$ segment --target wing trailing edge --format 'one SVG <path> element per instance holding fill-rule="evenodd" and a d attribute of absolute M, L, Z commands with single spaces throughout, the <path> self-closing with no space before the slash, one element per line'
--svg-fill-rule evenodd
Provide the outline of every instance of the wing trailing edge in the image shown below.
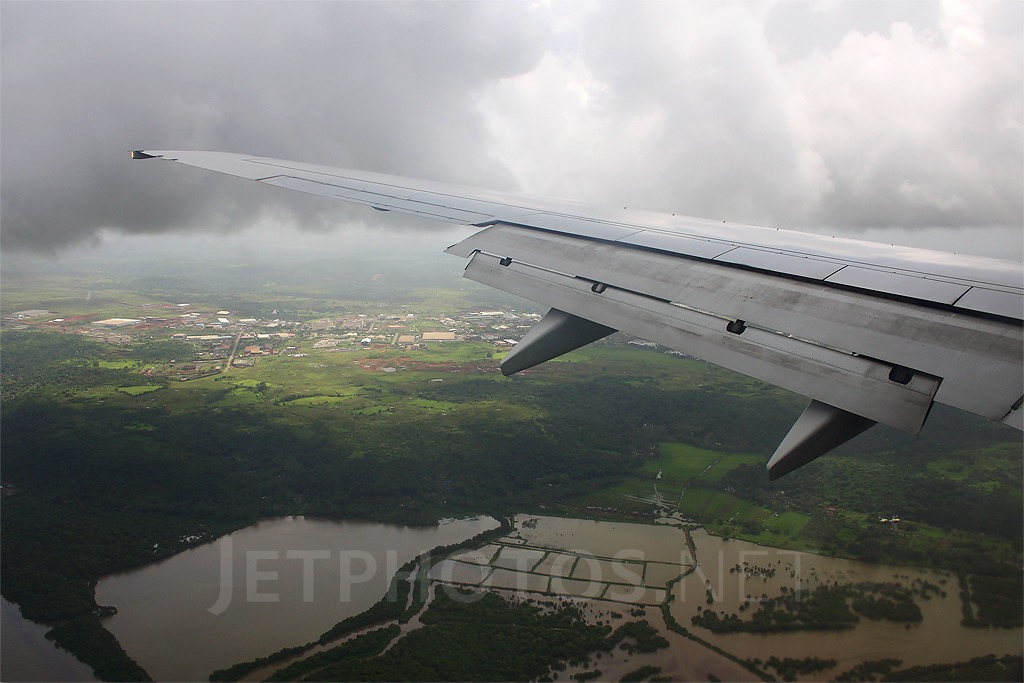
<path fill-rule="evenodd" d="M 807 396 L 812 400 L 767 464 L 772 480 L 798 468 L 879 422 L 916 435 L 936 401 L 1024 429 L 1024 270 L 1018 263 L 650 212 L 596 208 L 562 200 L 543 199 L 382 174 L 230 153 L 135 150 L 133 159 L 159 158 L 387 211 L 484 228 L 446 251 L 468 259 L 465 277 L 552 307 L 501 364 L 504 375 L 519 372 L 619 330 Z"/>

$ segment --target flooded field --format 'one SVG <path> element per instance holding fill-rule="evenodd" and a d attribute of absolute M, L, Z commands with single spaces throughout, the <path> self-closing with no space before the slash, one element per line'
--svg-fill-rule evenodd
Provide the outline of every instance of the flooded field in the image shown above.
<path fill-rule="evenodd" d="M 670 611 L 677 621 L 704 639 L 744 658 L 801 658 L 812 656 L 837 659 L 836 668 L 815 675 L 819 678 L 837 675 L 864 661 L 891 658 L 902 660 L 902 667 L 966 660 L 988 654 L 1023 654 L 1022 629 L 970 628 L 961 625 L 962 610 L 956 574 L 945 572 L 889 565 L 876 565 L 806 553 L 764 547 L 743 541 L 722 539 L 698 530 L 692 532 L 699 568 L 674 587 Z M 929 598 L 914 597 L 924 619 L 915 623 L 861 618 L 852 630 L 764 634 L 739 633 L 717 634 L 690 624 L 701 608 L 736 614 L 747 600 L 751 600 L 748 610 L 757 606 L 758 600 L 807 591 L 822 585 L 868 583 L 897 583 L 904 588 L 927 583 L 937 587 Z M 709 588 L 715 603 L 706 603 Z"/>
<path fill-rule="evenodd" d="M 433 566 L 432 580 L 494 590 L 537 593 L 587 601 L 592 618 L 615 622 L 608 616 L 628 605 L 645 608 L 645 619 L 658 626 L 673 645 L 654 654 L 632 657 L 617 656 L 625 670 L 644 664 L 660 666 L 664 675 L 680 679 L 716 676 L 724 680 L 749 679 L 752 673 L 710 649 L 667 629 L 659 608 L 667 600 L 670 616 L 694 635 L 741 660 L 800 659 L 813 656 L 837 661 L 832 667 L 804 676 L 807 681 L 834 677 L 863 662 L 890 658 L 902 660 L 901 667 L 962 661 L 988 654 L 1022 654 L 1022 629 L 978 629 L 961 626 L 961 605 L 956 575 L 924 569 L 869 564 L 713 537 L 702 529 L 689 530 L 675 526 L 518 515 L 514 532 L 480 549 L 461 552 Z M 766 600 L 789 595 L 799 601 L 820 586 L 855 586 L 866 584 L 894 584 L 913 593 L 923 619 L 912 623 L 860 617 L 850 629 L 770 633 L 715 633 L 691 622 L 705 610 L 747 618 Z M 602 671 L 609 676 L 607 658 Z"/>
<path fill-rule="evenodd" d="M 640 605 L 656 606 L 665 601 L 669 583 L 693 568 L 683 530 L 674 527 L 543 517 L 520 516 L 516 518 L 516 532 L 481 549 L 459 553 L 433 567 L 431 574 L 433 580 L 480 587 L 555 594 Z M 637 544 L 637 534 L 642 535 L 642 543 Z"/>

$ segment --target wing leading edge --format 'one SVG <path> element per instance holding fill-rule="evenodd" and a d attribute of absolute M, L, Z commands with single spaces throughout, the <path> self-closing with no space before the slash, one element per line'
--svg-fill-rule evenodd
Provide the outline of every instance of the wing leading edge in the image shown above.
<path fill-rule="evenodd" d="M 917 434 L 936 400 L 1024 430 L 1024 334 L 1024 273 L 1017 263 L 640 211 L 599 209 L 563 200 L 542 199 L 388 175 L 227 153 L 139 150 L 134 158 L 160 158 L 295 190 L 445 222 L 481 227 L 480 231 L 446 250 L 469 260 L 464 276 L 552 307 L 501 364 L 504 374 L 516 373 L 620 330 L 807 396 L 812 400 L 767 464 L 772 480 L 814 459 L 879 422 Z"/>

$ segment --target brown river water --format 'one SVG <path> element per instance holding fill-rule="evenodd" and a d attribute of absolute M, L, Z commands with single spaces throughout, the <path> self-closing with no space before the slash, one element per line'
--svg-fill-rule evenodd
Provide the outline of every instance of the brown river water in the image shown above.
<path fill-rule="evenodd" d="M 753 674 L 705 646 L 667 630 L 658 605 L 671 594 L 671 615 L 700 638 L 740 658 L 835 658 L 839 663 L 831 670 L 805 677 L 808 681 L 831 678 L 866 660 L 898 658 L 903 666 L 960 661 L 987 654 L 1022 654 L 1022 629 L 973 629 L 960 626 L 961 610 L 956 575 L 923 569 L 868 564 L 713 537 L 700 529 L 691 531 L 692 549 L 683 527 L 518 515 L 515 530 L 502 539 L 436 564 L 430 576 L 436 580 L 510 593 L 549 591 L 580 600 L 592 620 L 615 624 L 633 618 L 629 610 L 644 607 L 646 620 L 663 631 L 672 646 L 652 654 L 629 656 L 617 651 L 588 665 L 602 670 L 602 680 L 615 680 L 642 665 L 660 666 L 662 675 L 678 680 L 705 680 L 710 673 L 723 680 L 749 680 Z M 95 589 L 98 603 L 117 606 L 119 613 L 104 622 L 131 655 L 158 680 L 204 680 L 212 670 L 313 640 L 341 619 L 364 610 L 383 596 L 397 568 L 422 551 L 463 540 L 498 524 L 491 518 L 449 521 L 425 530 L 362 522 L 329 522 L 298 517 L 266 521 L 144 569 L 104 578 Z M 690 624 L 699 608 L 734 613 L 747 600 L 810 589 L 822 583 L 899 582 L 908 587 L 915 579 L 939 586 L 946 595 L 917 600 L 925 619 L 916 625 L 862 619 L 852 631 L 769 634 L 715 634 Z M 568 669 L 558 676 L 564 680 L 579 669 Z M 709 588 L 716 602 L 706 603 Z"/>
<path fill-rule="evenodd" d="M 418 528 L 367 522 L 342 522 L 289 517 L 263 521 L 212 543 L 187 550 L 160 563 L 129 572 L 108 576 L 98 582 L 95 593 L 98 604 L 115 606 L 119 613 L 103 621 L 128 653 L 155 679 L 179 681 L 206 680 L 211 671 L 312 641 L 341 620 L 366 610 L 384 596 L 395 573 L 405 562 L 438 546 L 458 543 L 499 524 L 490 517 L 445 521 L 434 527 Z"/>

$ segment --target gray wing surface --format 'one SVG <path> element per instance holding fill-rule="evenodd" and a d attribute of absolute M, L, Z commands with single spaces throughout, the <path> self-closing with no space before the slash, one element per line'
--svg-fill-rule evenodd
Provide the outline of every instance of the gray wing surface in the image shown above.
<path fill-rule="evenodd" d="M 916 435 L 936 401 L 1024 429 L 1024 271 L 1019 263 L 635 210 L 598 208 L 565 200 L 543 199 L 389 175 L 221 152 L 135 151 L 135 158 L 159 158 L 254 180 L 271 185 L 397 212 L 482 229 L 446 251 L 469 260 L 464 276 L 552 308 L 501 363 L 504 374 L 516 373 L 620 330 L 807 396 L 811 401 L 768 463 L 769 477 L 776 479 L 880 422 Z"/>

